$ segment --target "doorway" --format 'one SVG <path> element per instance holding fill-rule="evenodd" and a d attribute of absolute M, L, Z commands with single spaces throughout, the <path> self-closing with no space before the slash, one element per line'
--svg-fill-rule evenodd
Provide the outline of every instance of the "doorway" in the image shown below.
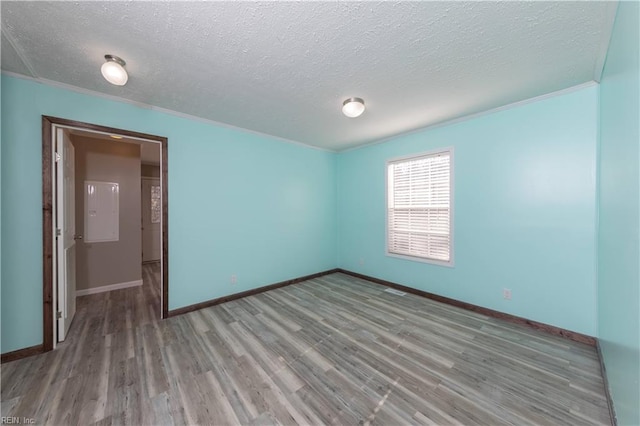
<path fill-rule="evenodd" d="M 72 318 L 75 295 L 73 283 L 75 276 L 73 262 L 75 258 L 74 242 L 83 236 L 70 224 L 74 221 L 70 214 L 74 209 L 69 203 L 71 193 L 68 189 L 72 184 L 70 180 L 74 174 L 69 168 L 73 161 L 64 161 L 72 154 L 73 146 L 64 139 L 71 132 L 79 132 L 99 138 L 121 138 L 146 145 L 154 144 L 160 148 L 159 167 L 156 192 L 159 198 L 156 218 L 158 230 L 161 291 L 160 316 L 165 319 L 168 315 L 168 231 L 167 148 L 168 142 L 167 138 L 52 117 L 43 116 L 42 121 L 43 136 L 42 159 L 43 207 L 43 351 L 53 350 L 57 342 L 56 333 L 65 332 Z M 117 186 L 108 189 L 105 185 L 104 191 L 117 191 Z M 96 185 L 92 189 L 97 192 L 101 187 Z"/>

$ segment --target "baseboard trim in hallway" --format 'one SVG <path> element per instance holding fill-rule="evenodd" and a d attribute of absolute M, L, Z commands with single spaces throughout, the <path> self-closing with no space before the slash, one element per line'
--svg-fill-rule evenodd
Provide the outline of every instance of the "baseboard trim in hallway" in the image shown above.
<path fill-rule="evenodd" d="M 1 358 L 0 363 L 4 363 L 13 361 L 28 357 L 34 355 L 40 354 L 44 352 L 44 348 L 43 344 L 33 346 L 1 354 Z"/>
<path fill-rule="evenodd" d="M 86 289 L 76 290 L 76 296 L 78 297 L 105 292 L 113 291 L 127 288 L 139 286 L 143 285 L 143 279 L 136 280 L 127 282 L 111 284 L 97 287 L 90 288 Z"/>
<path fill-rule="evenodd" d="M 173 317 L 220 304 L 250 296 L 264 292 L 287 286 L 316 278 L 333 273 L 339 272 L 338 268 L 329 270 L 309 275 L 280 282 L 273 284 L 218 298 L 172 310 L 169 311 L 169 317 Z"/>
<path fill-rule="evenodd" d="M 595 346 L 598 340 L 594 337 L 536 321 L 494 310 L 454 299 L 449 298 L 388 281 L 343 269 L 338 269 L 339 272 L 358 278 L 366 280 L 402 291 L 420 296 L 443 303 L 482 314 L 487 316 L 501 319 L 509 322 L 523 325 L 555 335 L 560 336 L 575 341 Z"/>

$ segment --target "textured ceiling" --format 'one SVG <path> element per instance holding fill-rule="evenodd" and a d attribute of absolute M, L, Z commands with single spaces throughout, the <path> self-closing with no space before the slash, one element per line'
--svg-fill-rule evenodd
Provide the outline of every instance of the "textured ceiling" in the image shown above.
<path fill-rule="evenodd" d="M 617 4 L 604 2 L 90 2 L 2 2 L 2 69 L 36 78 L 51 80 L 327 149 L 339 150 L 599 79 Z M 100 67 L 107 52 L 125 58 L 130 79 L 125 87 L 110 86 L 101 76 Z M 350 96 L 363 97 L 368 109 L 359 119 L 348 119 L 341 114 L 341 101 Z"/>

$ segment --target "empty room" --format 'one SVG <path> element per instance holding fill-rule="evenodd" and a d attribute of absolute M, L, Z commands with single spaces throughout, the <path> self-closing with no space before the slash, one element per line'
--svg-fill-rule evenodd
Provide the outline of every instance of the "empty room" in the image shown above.
<path fill-rule="evenodd" d="M 92 425 L 405 425 L 640 425 L 640 5 L 639 1 L 533 2 L 262 2 L 42 2 L 1 1 L 0 279 L 1 424 Z"/>

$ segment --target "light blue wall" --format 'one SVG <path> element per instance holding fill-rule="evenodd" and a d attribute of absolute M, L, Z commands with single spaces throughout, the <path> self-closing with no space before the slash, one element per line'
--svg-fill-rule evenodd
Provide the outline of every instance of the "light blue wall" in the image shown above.
<path fill-rule="evenodd" d="M 2 294 L 1 288 L 2 286 L 2 264 L 3 260 L 2 251 L 2 243 L 1 245 L 2 237 L 2 198 L 1 193 L 4 192 L 2 189 L 3 188 L 2 183 L 2 152 L 2 113 L 1 115 L 2 107 L 2 102 L 0 102 L 0 333 L 1 331 L 1 326 Z M 0 99 L 2 99 L 2 86 L 0 83 Z M 0 353 L 1 351 L 1 341 L 0 343 Z"/>
<path fill-rule="evenodd" d="M 591 335 L 596 334 L 595 220 L 596 206 L 595 195 L 598 89 L 595 85 L 580 90 L 458 123 L 398 137 L 386 142 L 338 154 L 338 238 L 339 267 L 459 300 Z M 455 267 L 450 268 L 385 256 L 385 160 L 443 147 L 454 147 L 454 201 Z M 510 288 L 514 297 L 509 302 L 502 298 L 502 288 Z"/>
<path fill-rule="evenodd" d="M 160 112 L 2 75 L 2 83 L 2 195 L 2 319 L 2 353 L 42 343 L 41 114 L 169 137 L 169 237 L 170 251 L 169 274 L 169 300 L 171 309 L 297 277 L 334 268 L 336 264 L 335 248 L 336 218 L 335 154 L 283 142 L 266 137 L 178 117 Z M 230 274 L 237 274 L 238 285 L 230 285 Z"/>
<path fill-rule="evenodd" d="M 1 115 L 2 107 L 2 102 L 0 102 L 0 318 L 2 309 L 1 305 L 2 295 L 1 289 L 2 285 L 2 263 L 3 259 L 2 254 L 2 243 L 1 245 L 2 237 L 2 198 L 1 194 L 2 190 L 2 144 L 2 113 Z M 2 86 L 0 83 L 0 100 L 2 97 Z M 1 329 L 1 317 L 0 319 L 0 331 Z M 1 341 L 0 343 L 0 353 L 1 351 Z"/>
<path fill-rule="evenodd" d="M 640 419 L 640 174 L 640 72 L 639 68 L 640 32 L 639 2 L 620 2 L 600 88 L 600 141 L 599 184 L 598 319 L 599 336 L 615 408 L 620 425 L 640 425 Z"/>

